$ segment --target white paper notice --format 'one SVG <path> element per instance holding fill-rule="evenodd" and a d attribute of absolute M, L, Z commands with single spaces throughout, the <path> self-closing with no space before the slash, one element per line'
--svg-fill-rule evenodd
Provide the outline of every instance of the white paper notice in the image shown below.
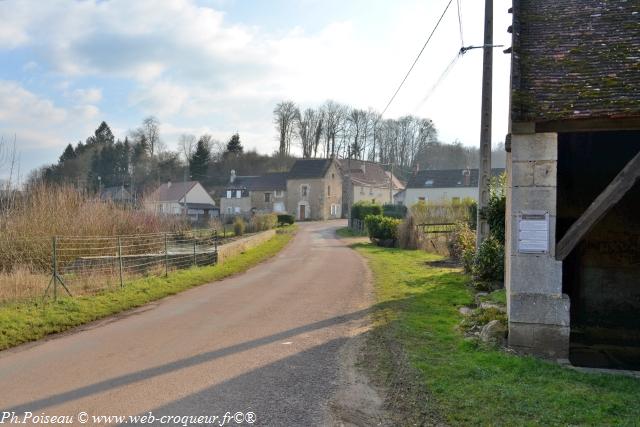
<path fill-rule="evenodd" d="M 525 253 L 547 253 L 549 250 L 549 217 L 547 213 L 524 213 L 519 217 L 518 228 L 518 252 Z"/>

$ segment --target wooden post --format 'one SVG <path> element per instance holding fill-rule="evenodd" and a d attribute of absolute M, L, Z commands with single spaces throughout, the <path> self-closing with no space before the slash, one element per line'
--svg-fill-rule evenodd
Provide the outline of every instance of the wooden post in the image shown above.
<path fill-rule="evenodd" d="M 168 277 L 168 242 L 167 233 L 164 233 L 165 259 L 165 277 Z"/>
<path fill-rule="evenodd" d="M 196 249 L 197 239 L 196 241 L 196 237 L 194 234 L 193 239 L 193 265 L 196 266 L 197 266 Z"/>
<path fill-rule="evenodd" d="M 635 184 L 640 177 L 640 153 L 639 151 L 605 189 L 573 224 L 558 243 L 556 247 L 556 260 L 564 260 L 582 239 L 624 196 Z"/>
<path fill-rule="evenodd" d="M 492 73 L 493 51 L 493 0 L 485 0 L 484 45 L 482 89 L 481 123 L 480 146 L 479 184 L 478 207 L 477 234 L 477 243 L 478 247 L 488 237 L 489 231 L 489 226 L 487 220 L 483 218 L 483 210 L 487 207 L 489 199 L 489 187 L 491 176 L 491 137 L 492 115 Z"/>

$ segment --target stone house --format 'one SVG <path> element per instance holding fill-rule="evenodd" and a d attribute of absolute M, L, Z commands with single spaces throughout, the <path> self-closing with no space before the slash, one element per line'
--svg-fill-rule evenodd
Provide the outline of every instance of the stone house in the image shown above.
<path fill-rule="evenodd" d="M 510 128 L 506 146 L 508 183 L 505 267 L 509 328 L 509 345 L 517 350 L 558 359 L 568 359 L 575 365 L 632 369 L 640 368 L 640 191 L 637 181 L 640 167 L 640 4 L 636 1 L 611 0 L 513 0 Z"/>
<path fill-rule="evenodd" d="M 468 169 L 426 170 L 420 170 L 415 172 L 409 181 L 404 192 L 396 197 L 396 202 L 404 204 L 406 206 L 411 206 L 420 201 L 441 202 L 460 202 L 465 199 L 471 199 L 477 201 L 479 193 L 479 176 L 478 169 Z M 506 169 L 500 168 L 492 168 L 492 177 L 498 177 L 504 173 Z"/>
<path fill-rule="evenodd" d="M 404 189 L 404 183 L 388 171 L 384 170 L 383 166 L 379 163 L 367 161 L 351 159 L 339 159 L 338 163 L 342 171 L 343 180 L 342 209 L 343 217 L 349 214 L 352 204 L 361 201 L 366 201 L 380 204 L 393 203 L 393 196 Z"/>
<path fill-rule="evenodd" d="M 194 221 L 202 220 L 213 216 L 217 216 L 218 212 L 213 199 L 199 182 L 195 181 L 180 182 L 174 183 L 170 181 L 160 185 L 155 191 L 145 198 L 144 205 L 146 209 L 158 213 L 168 215 L 187 215 Z"/>
<path fill-rule="evenodd" d="M 286 203 L 287 211 L 295 216 L 297 220 L 323 220 L 341 217 L 342 205 L 342 174 L 337 160 L 332 159 L 300 159 L 295 162 L 287 176 Z"/>
<path fill-rule="evenodd" d="M 232 170 L 229 183 L 221 197 L 220 202 L 221 215 L 247 214 L 253 212 L 268 213 L 283 213 L 287 211 L 286 206 L 287 173 L 269 173 L 259 176 L 236 176 L 235 170 Z"/>

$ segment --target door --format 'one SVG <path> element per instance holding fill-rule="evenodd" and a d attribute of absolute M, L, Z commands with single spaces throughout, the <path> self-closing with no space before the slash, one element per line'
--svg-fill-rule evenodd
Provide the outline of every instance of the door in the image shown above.
<path fill-rule="evenodd" d="M 306 214 L 305 210 L 306 206 L 305 205 L 301 205 L 299 206 L 300 218 L 298 219 L 303 220 L 304 220 L 306 216 Z"/>

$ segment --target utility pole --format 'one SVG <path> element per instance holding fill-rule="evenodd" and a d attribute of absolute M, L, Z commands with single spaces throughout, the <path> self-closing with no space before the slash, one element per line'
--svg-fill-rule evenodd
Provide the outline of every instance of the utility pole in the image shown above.
<path fill-rule="evenodd" d="M 492 79 L 493 45 L 493 0 L 485 0 L 485 10 L 483 59 L 482 95 L 481 118 L 480 149 L 479 182 L 478 213 L 477 228 L 477 243 L 478 247 L 488 237 L 489 231 L 489 226 L 486 220 L 482 218 L 482 213 L 484 209 L 488 204 L 489 198 L 489 187 L 491 175 L 491 137 L 492 115 Z"/>

